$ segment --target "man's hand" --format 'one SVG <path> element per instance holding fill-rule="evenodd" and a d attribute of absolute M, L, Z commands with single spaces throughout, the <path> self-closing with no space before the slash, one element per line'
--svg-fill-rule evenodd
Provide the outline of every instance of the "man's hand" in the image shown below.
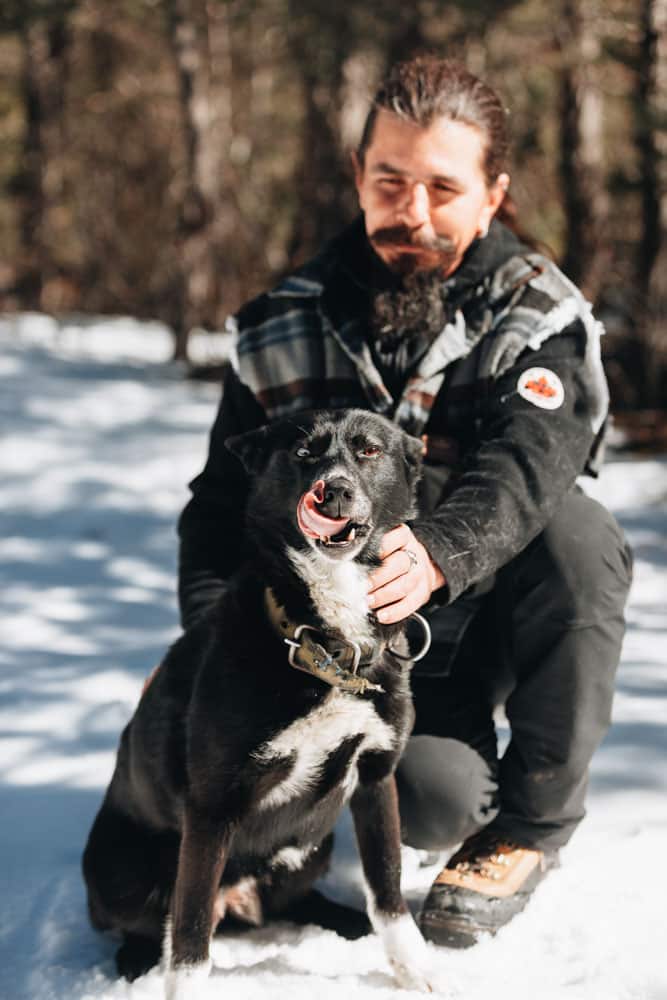
<path fill-rule="evenodd" d="M 444 574 L 431 559 L 426 549 L 417 539 L 407 525 L 402 524 L 385 534 L 382 541 L 380 555 L 383 564 L 370 574 L 368 604 L 380 622 L 386 624 L 401 621 L 428 602 L 433 592 L 445 584 Z"/>

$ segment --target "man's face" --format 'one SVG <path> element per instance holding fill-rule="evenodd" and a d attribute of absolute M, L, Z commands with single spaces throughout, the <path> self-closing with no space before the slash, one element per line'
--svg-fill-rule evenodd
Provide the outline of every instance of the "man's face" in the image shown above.
<path fill-rule="evenodd" d="M 501 174 L 489 188 L 482 169 L 483 142 L 481 133 L 475 127 L 440 117 L 425 129 L 382 109 L 378 115 L 363 165 L 355 159 L 355 182 L 369 240 L 375 251 L 390 269 L 400 274 L 438 269 L 444 278 L 454 272 L 471 242 L 486 230 L 503 198 L 509 182 L 507 174 Z"/>

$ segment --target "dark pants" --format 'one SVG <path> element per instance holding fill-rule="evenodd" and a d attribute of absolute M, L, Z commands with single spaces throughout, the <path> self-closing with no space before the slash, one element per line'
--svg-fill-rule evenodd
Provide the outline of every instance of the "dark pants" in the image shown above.
<path fill-rule="evenodd" d="M 598 503 L 578 492 L 569 495 L 542 534 L 498 573 L 488 594 L 469 593 L 438 613 L 444 626 L 434 621 L 435 648 L 412 674 L 417 723 L 397 773 L 404 842 L 415 847 L 436 850 L 450 848 L 487 824 L 522 846 L 555 849 L 566 843 L 583 817 L 589 762 L 609 727 L 614 682 L 624 631 L 623 613 L 631 578 L 631 553 L 613 516 Z M 511 741 L 498 761 L 493 710 L 502 703 L 511 729 Z"/>

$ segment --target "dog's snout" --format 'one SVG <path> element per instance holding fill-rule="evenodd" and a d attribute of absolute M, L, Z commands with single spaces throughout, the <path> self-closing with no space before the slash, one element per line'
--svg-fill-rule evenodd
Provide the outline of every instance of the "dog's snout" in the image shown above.
<path fill-rule="evenodd" d="M 325 482 L 324 489 L 324 497 L 321 507 L 323 512 L 332 517 L 343 517 L 349 514 L 355 498 L 355 492 L 353 483 L 345 477 L 336 477 Z"/>
<path fill-rule="evenodd" d="M 354 496 L 354 487 L 350 480 L 341 477 L 325 482 L 324 502 L 330 502 L 337 499 L 344 500 L 352 500 Z"/>

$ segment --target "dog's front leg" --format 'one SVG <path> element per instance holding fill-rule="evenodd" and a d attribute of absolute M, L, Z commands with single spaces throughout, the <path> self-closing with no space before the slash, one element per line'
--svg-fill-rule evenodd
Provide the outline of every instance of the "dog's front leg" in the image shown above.
<path fill-rule="evenodd" d="M 389 962 L 400 985 L 406 988 L 430 992 L 431 988 L 425 973 L 428 955 L 424 940 L 401 894 L 400 823 L 395 779 L 392 773 L 380 780 L 358 786 L 350 803 L 366 882 L 368 913 L 373 928 L 382 939 Z"/>
<path fill-rule="evenodd" d="M 214 905 L 231 839 L 231 828 L 209 818 L 191 807 L 186 806 L 170 920 L 164 949 L 170 953 L 166 977 L 166 1000 L 196 1000 L 210 972 L 209 944 L 213 929 Z"/>

